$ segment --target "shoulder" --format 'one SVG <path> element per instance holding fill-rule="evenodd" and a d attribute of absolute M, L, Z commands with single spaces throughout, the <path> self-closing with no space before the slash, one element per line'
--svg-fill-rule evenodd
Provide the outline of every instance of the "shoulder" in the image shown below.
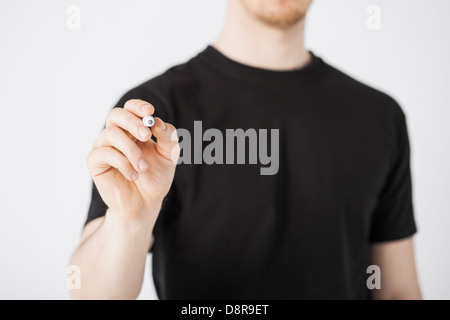
<path fill-rule="evenodd" d="M 161 74 L 146 81 L 128 90 L 120 99 L 116 105 L 116 107 L 122 107 L 128 99 L 139 99 L 147 101 L 153 104 L 155 107 L 157 115 L 169 120 L 173 119 L 172 101 L 173 93 L 180 88 L 187 88 L 196 81 L 194 77 L 195 72 L 191 72 L 195 68 L 196 58 L 192 58 L 187 62 L 173 66 Z"/>
<path fill-rule="evenodd" d="M 390 95 L 364 83 L 358 80 L 338 69 L 324 62 L 323 61 L 324 72 L 320 86 L 326 96 L 336 99 L 336 102 L 346 103 L 358 106 L 362 111 L 381 116 L 399 119 L 404 117 L 404 114 L 398 102 Z"/>
<path fill-rule="evenodd" d="M 133 88 L 127 92 L 127 95 L 146 95 L 153 94 L 158 91 L 161 94 L 169 94 L 172 89 L 176 86 L 185 83 L 185 84 L 194 81 L 194 73 L 192 72 L 195 67 L 196 61 L 195 57 L 188 61 L 174 66 L 170 68 L 161 74 L 146 81 Z"/>

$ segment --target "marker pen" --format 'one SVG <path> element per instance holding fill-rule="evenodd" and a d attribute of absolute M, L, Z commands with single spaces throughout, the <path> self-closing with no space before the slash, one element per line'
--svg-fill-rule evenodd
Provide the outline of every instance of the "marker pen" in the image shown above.
<path fill-rule="evenodd" d="M 150 116 L 145 116 L 142 120 L 143 124 L 148 127 L 152 127 L 155 123 L 155 121 L 154 117 L 149 115 Z"/>

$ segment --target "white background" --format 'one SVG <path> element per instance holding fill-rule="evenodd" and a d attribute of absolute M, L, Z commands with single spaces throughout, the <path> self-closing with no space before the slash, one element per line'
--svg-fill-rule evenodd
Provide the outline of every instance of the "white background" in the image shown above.
<path fill-rule="evenodd" d="M 76 245 L 87 211 L 90 194 L 90 180 L 85 164 L 86 155 L 102 127 L 107 112 L 126 90 L 189 58 L 215 40 L 224 20 L 225 0 L 205 0 L 49 1 L 0 0 L 0 127 L 1 151 L 0 186 L 0 299 L 65 299 L 69 297 L 66 287 L 66 269 L 71 254 Z M 307 46 L 317 55 L 353 76 L 390 94 L 400 102 L 407 116 L 410 131 L 416 215 L 419 231 L 416 241 L 420 279 L 424 296 L 429 299 L 450 299 L 450 209 L 450 113 L 449 109 L 450 93 L 450 0 L 339 0 L 315 0 L 307 21 Z M 368 6 L 373 4 L 381 7 L 381 30 L 369 30 L 366 25 Z M 74 4 L 81 8 L 81 30 L 69 30 L 66 25 L 68 6 Z M 140 298 L 156 299 L 149 272 Z"/>

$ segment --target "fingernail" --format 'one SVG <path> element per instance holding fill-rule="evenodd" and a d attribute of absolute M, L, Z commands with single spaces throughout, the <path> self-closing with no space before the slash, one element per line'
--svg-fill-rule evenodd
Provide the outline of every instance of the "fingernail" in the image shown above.
<path fill-rule="evenodd" d="M 135 171 L 131 174 L 131 177 L 132 181 L 135 181 L 139 178 L 139 174 Z"/>
<path fill-rule="evenodd" d="M 139 169 L 142 171 L 147 169 L 148 167 L 148 165 L 145 159 L 141 159 L 138 164 L 139 165 Z"/>
<path fill-rule="evenodd" d="M 149 113 L 151 110 L 151 106 L 149 105 L 146 105 L 142 106 L 142 111 L 145 113 Z"/>
<path fill-rule="evenodd" d="M 141 127 L 143 126 L 139 127 L 138 131 L 141 137 L 145 138 L 148 137 L 149 133 L 149 129 L 145 127 Z"/>
<path fill-rule="evenodd" d="M 167 128 L 166 123 L 165 125 L 164 121 L 161 121 L 162 125 L 162 129 L 165 131 Z"/>

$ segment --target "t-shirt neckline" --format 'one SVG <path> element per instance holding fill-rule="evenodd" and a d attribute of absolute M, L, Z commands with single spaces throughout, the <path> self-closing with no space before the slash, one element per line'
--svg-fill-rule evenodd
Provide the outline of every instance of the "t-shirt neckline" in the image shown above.
<path fill-rule="evenodd" d="M 211 45 L 208 45 L 204 51 L 200 53 L 198 57 L 209 65 L 232 76 L 243 80 L 244 78 L 248 80 L 267 83 L 267 81 L 287 81 L 298 80 L 302 78 L 309 78 L 317 73 L 323 63 L 321 59 L 316 56 L 313 52 L 309 51 L 311 58 L 309 62 L 304 66 L 296 69 L 288 70 L 274 70 L 261 68 L 247 65 L 234 60 L 228 57 Z"/>

